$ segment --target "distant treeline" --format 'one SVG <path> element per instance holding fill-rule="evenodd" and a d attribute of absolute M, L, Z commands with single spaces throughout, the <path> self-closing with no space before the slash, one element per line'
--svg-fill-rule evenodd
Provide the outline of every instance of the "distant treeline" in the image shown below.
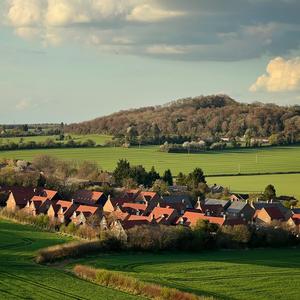
<path fill-rule="evenodd" d="M 59 141 L 54 140 L 54 139 L 49 138 L 42 142 L 28 141 L 11 142 L 5 143 L 0 144 L 0 151 L 16 150 L 31 149 L 40 149 L 61 148 L 76 148 L 95 147 L 96 145 L 95 141 L 89 139 L 85 141 L 78 141 L 72 140 L 72 139 L 65 142 Z"/>
<path fill-rule="evenodd" d="M 161 144 L 167 141 L 171 143 L 181 143 L 185 141 L 202 140 L 206 140 L 219 141 L 221 137 L 226 137 L 230 139 L 246 136 L 250 142 L 250 138 L 262 138 L 269 137 L 275 134 L 278 138 L 286 143 L 290 144 L 300 141 L 300 106 L 280 106 L 273 104 L 254 103 L 250 104 L 239 103 L 225 95 L 216 95 L 212 96 L 203 96 L 179 100 L 163 106 L 149 107 L 118 112 L 108 116 L 81 123 L 71 124 L 65 127 L 66 132 L 81 134 L 86 134 L 97 133 L 114 135 L 119 138 L 125 138 L 128 144 Z"/>

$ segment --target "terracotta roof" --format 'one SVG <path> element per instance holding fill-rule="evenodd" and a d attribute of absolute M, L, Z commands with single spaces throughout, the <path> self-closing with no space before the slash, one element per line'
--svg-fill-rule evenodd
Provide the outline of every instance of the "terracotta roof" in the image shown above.
<path fill-rule="evenodd" d="M 169 216 L 170 217 L 173 213 L 174 215 L 175 209 L 168 207 L 155 207 L 151 213 L 150 216 L 153 217 L 159 223 L 164 220 L 168 220 Z"/>
<path fill-rule="evenodd" d="M 180 220 L 182 220 L 184 221 L 184 225 L 193 226 L 195 226 L 198 220 L 207 220 L 211 223 L 217 224 L 222 226 L 225 220 L 223 217 L 216 217 L 206 216 L 202 213 L 192 212 L 185 212 L 183 216 L 178 219 L 176 223 L 179 224 L 180 224 Z"/>
<path fill-rule="evenodd" d="M 149 217 L 144 216 L 130 215 L 125 220 L 121 221 L 121 223 L 124 229 L 129 229 L 135 227 L 133 226 L 148 225 L 152 222 L 149 221 Z"/>
<path fill-rule="evenodd" d="M 93 191 L 85 190 L 77 190 L 73 195 L 73 197 L 74 201 L 85 204 L 93 203 L 94 204 L 100 200 L 100 198 L 105 194 L 102 192 Z"/>
<path fill-rule="evenodd" d="M 122 204 L 121 207 L 127 209 L 125 208 L 130 208 L 135 210 L 144 211 L 147 209 L 147 205 L 138 203 L 130 203 L 126 202 Z"/>
<path fill-rule="evenodd" d="M 88 212 L 92 214 L 93 214 L 99 210 L 99 207 L 95 206 L 85 205 L 80 205 L 76 208 L 76 212 Z"/>

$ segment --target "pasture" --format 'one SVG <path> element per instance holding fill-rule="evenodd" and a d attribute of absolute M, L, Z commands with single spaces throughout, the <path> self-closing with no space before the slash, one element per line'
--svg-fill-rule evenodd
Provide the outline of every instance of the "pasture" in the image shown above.
<path fill-rule="evenodd" d="M 235 176 L 213 177 L 208 177 L 207 179 L 208 183 L 213 184 L 215 183 L 229 188 L 232 191 L 238 193 L 259 193 L 264 191 L 265 187 L 269 184 L 274 184 L 278 196 L 281 195 L 288 195 L 293 196 L 298 199 L 300 199 L 300 174 L 277 174 L 275 175 L 270 175 L 248 176 Z"/>
<path fill-rule="evenodd" d="M 281 172 L 300 171 L 300 147 L 293 146 L 251 149 L 228 150 L 222 151 L 213 151 L 195 154 L 171 153 L 160 152 L 158 146 L 149 146 L 139 148 L 137 147 L 128 149 L 119 147 L 87 148 L 57 149 L 44 149 L 5 151 L 0 151 L 0 158 L 9 158 L 31 160 L 38 154 L 46 154 L 55 156 L 61 159 L 86 160 L 96 161 L 103 170 L 113 171 L 119 159 L 128 159 L 132 165 L 137 165 L 141 164 L 149 170 L 153 165 L 160 173 L 169 168 L 175 176 L 180 172 L 188 173 L 196 167 L 201 167 L 204 171 L 206 175 L 229 174 L 233 174 L 240 173 L 245 174 L 250 173 Z"/>
<path fill-rule="evenodd" d="M 184 253 L 146 254 L 123 254 L 103 255 L 86 259 L 82 259 L 79 263 L 89 265 L 95 267 L 115 270 L 136 277 L 145 281 L 156 283 L 183 290 L 189 292 L 201 295 L 212 296 L 218 299 L 222 299 L 226 300 L 233 299 L 275 299 L 294 300 L 299 299 L 300 265 L 300 249 L 261 249 L 257 250 L 248 250 L 214 251 L 190 254 Z"/>
<path fill-rule="evenodd" d="M 59 267 L 55 268 L 38 265 L 32 261 L 34 254 L 38 249 L 68 241 L 69 239 L 53 233 L 42 232 L 37 230 L 30 226 L 21 225 L 5 221 L 0 219 L 0 299 L 25 299 L 48 300 L 58 299 L 102 299 L 131 300 L 140 298 L 93 284 L 74 277 L 71 273 L 67 272 Z"/>

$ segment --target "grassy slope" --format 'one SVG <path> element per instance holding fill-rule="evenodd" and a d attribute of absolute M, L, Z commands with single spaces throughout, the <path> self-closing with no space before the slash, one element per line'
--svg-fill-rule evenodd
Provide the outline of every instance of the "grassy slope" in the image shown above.
<path fill-rule="evenodd" d="M 31 160 L 35 155 L 42 153 L 56 156 L 65 159 L 90 160 L 98 162 L 101 167 L 106 170 L 113 170 L 118 160 L 122 158 L 126 158 L 133 164 L 141 164 L 150 169 L 153 164 L 160 173 L 167 168 L 171 169 L 175 176 L 181 171 L 187 173 L 197 166 L 202 168 L 206 174 L 228 174 L 237 173 L 240 165 L 240 173 L 259 172 L 298 171 L 300 171 L 300 147 L 280 147 L 260 149 L 252 149 L 230 150 L 219 152 L 210 152 L 199 154 L 171 154 L 158 151 L 157 145 L 152 147 L 132 148 L 128 149 L 120 148 L 99 148 L 77 149 L 58 149 L 36 150 L 27 150 L 0 152 L 0 157 L 6 157 Z"/>
<path fill-rule="evenodd" d="M 249 176 L 239 176 L 217 177 L 208 177 L 207 179 L 210 184 L 216 183 L 224 186 L 229 188 L 231 191 L 243 193 L 244 192 L 262 192 L 268 184 L 274 184 L 278 196 L 279 195 L 290 195 L 300 199 L 300 174 L 287 174 L 281 175 L 271 175 Z"/>
<path fill-rule="evenodd" d="M 88 135 L 71 135 L 74 140 L 79 141 L 85 141 L 89 139 L 95 140 L 96 144 L 103 144 L 107 141 L 111 139 L 111 136 L 103 135 L 92 134 Z M 35 136 L 23 137 L 24 142 L 34 141 L 37 142 L 42 142 L 49 138 L 54 140 L 59 136 L 55 136 L 51 135 L 53 136 Z M 13 137 L 9 138 L 0 138 L 0 142 L 1 140 L 4 145 L 8 142 L 12 142 L 19 143 L 21 137 Z"/>
<path fill-rule="evenodd" d="M 205 252 L 197 254 L 167 254 L 161 255 L 157 254 L 129 255 L 131 254 L 109 255 L 87 259 L 80 262 L 91 266 L 118 270 L 137 277 L 143 280 L 153 282 L 204 295 L 213 296 L 220 299 L 299 299 L 300 265 L 300 249 L 264 249 L 262 250 L 244 250 L 209 252 Z"/>
<path fill-rule="evenodd" d="M 56 269 L 45 266 L 36 265 L 33 261 L 33 256 L 36 250 L 41 248 L 60 243 L 65 242 L 67 239 L 55 234 L 36 231 L 31 227 L 8 222 L 0 220 L 0 299 L 58 299 L 134 299 L 139 299 L 136 297 L 130 296 L 124 293 L 101 287 L 85 281 L 76 278 L 60 269 Z"/>

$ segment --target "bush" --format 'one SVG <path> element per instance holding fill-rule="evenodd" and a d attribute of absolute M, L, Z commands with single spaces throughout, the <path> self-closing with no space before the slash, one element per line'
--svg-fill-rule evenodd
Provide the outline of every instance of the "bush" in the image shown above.
<path fill-rule="evenodd" d="M 113 237 L 109 235 L 105 240 L 101 240 L 86 242 L 72 242 L 59 245 L 52 246 L 44 249 L 41 249 L 38 253 L 36 257 L 36 262 L 42 264 L 55 262 L 55 261 L 67 258 L 77 258 L 82 257 L 89 254 L 101 251 L 109 251 L 118 250 L 122 249 L 122 245 L 120 241 Z"/>
<path fill-rule="evenodd" d="M 151 299 L 174 300 L 191 300 L 212 299 L 180 291 L 179 290 L 161 286 L 156 284 L 152 284 L 144 282 L 130 276 L 124 275 L 118 272 L 101 269 L 96 269 L 86 266 L 80 265 L 76 265 L 73 270 L 77 276 L 101 285 L 112 288 L 117 289 L 129 293 L 146 297 Z"/>

